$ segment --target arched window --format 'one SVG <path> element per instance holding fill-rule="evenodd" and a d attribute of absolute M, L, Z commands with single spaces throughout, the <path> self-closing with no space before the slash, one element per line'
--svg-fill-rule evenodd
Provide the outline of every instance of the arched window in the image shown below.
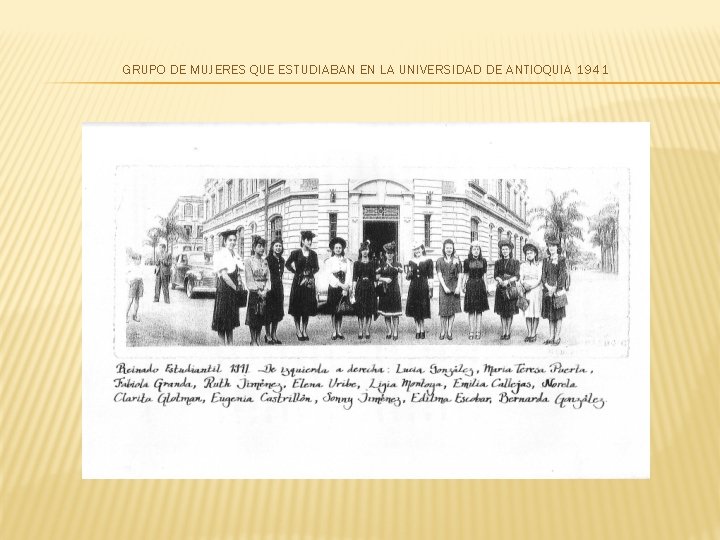
<path fill-rule="evenodd" d="M 277 216 L 272 218 L 270 222 L 270 241 L 278 240 L 282 240 L 282 216 Z"/>
<path fill-rule="evenodd" d="M 203 219 L 204 217 L 203 207 L 202 204 L 199 204 L 198 207 L 198 218 L 199 218 Z M 207 201 L 205 204 L 207 205 Z"/>
<path fill-rule="evenodd" d="M 471 219 L 470 230 L 470 240 L 471 242 L 476 241 L 479 239 L 479 224 L 480 222 L 478 218 L 473 218 Z"/>
<path fill-rule="evenodd" d="M 186 203 L 184 206 L 184 217 L 187 217 L 192 218 L 193 216 L 193 205 L 190 203 Z"/>

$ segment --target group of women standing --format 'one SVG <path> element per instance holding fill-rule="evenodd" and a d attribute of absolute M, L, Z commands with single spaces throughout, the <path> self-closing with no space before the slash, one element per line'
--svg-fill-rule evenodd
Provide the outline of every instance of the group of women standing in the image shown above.
<path fill-rule="evenodd" d="M 388 340 L 398 340 L 399 319 L 402 314 L 401 281 L 403 277 L 410 282 L 404 315 L 415 319 L 415 339 L 426 339 L 425 320 L 431 317 L 430 303 L 433 295 L 433 278 L 437 276 L 439 287 L 440 340 L 452 340 L 455 315 L 461 312 L 461 294 L 464 293 L 464 310 L 468 315 L 468 339 L 480 339 L 482 313 L 489 310 L 488 294 L 485 281 L 487 266 L 479 242 L 473 241 L 466 259 L 462 263 L 456 255 L 454 241 L 448 238 L 443 244 L 442 256 L 433 264 L 421 242 L 413 245 L 413 257 L 404 268 L 396 259 L 396 246 L 394 242 L 383 245 L 383 255 L 379 261 L 371 258 L 369 242 L 361 244 L 356 262 L 346 257 L 347 242 L 341 238 L 333 238 L 329 245 L 332 256 L 325 263 L 328 275 L 327 309 L 331 319 L 331 340 L 345 340 L 342 328 L 344 317 L 353 314 L 358 320 L 358 340 L 369 340 L 371 321 L 383 316 Z M 232 345 L 234 328 L 240 325 L 238 309 L 247 302 L 245 323 L 250 329 L 251 343 L 258 346 L 261 332 L 265 326 L 265 344 L 280 344 L 277 334 L 278 323 L 284 318 L 284 298 L 283 275 L 285 270 L 293 273 L 288 312 L 294 318 L 297 341 L 308 341 L 307 327 L 309 318 L 318 314 L 315 274 L 320 270 L 318 257 L 312 246 L 315 234 L 310 231 L 301 231 L 301 246 L 284 259 L 282 241 L 274 240 L 270 246 L 270 253 L 265 257 L 266 241 L 258 237 L 253 238 L 251 256 L 244 260 L 245 290 L 235 255 L 236 233 L 232 231 L 222 234 L 224 246 L 215 256 L 215 270 L 219 276 L 212 325 L 223 343 Z M 548 255 L 540 265 L 538 248 L 530 242 L 523 247 L 525 260 L 522 264 L 513 257 L 513 245 L 505 240 L 499 243 L 500 257 L 494 266 L 494 278 L 497 284 L 494 309 L 501 319 L 501 340 L 510 340 L 513 317 L 523 308 L 527 330 L 526 342 L 536 342 L 539 318 L 547 318 L 550 324 L 550 336 L 546 344 L 559 344 L 566 303 L 567 269 L 564 258 L 560 257 L 560 243 L 551 238 L 547 241 Z"/>

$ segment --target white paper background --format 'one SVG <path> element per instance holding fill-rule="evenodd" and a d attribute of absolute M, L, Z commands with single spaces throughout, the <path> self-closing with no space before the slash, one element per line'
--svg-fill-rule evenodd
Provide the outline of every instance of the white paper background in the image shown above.
<path fill-rule="evenodd" d="M 83 478 L 645 478 L 649 474 L 649 124 L 570 124 L 392 124 L 106 125 L 85 125 L 83 131 Z M 150 167 L 210 167 L 221 175 L 223 169 L 262 172 L 264 177 L 317 177 L 321 168 L 358 177 L 467 179 L 484 177 L 484 173 L 532 168 L 616 169 L 629 172 L 631 269 L 630 274 L 630 311 L 616 314 L 630 319 L 629 357 L 617 350 L 577 347 L 553 349 L 538 347 L 533 358 L 526 357 L 528 348 L 484 346 L 469 349 L 460 345 L 424 348 L 395 346 L 344 347 L 342 359 L 333 359 L 334 347 L 214 348 L 125 349 L 123 336 L 113 335 L 115 288 L 107 286 L 115 253 L 116 183 L 128 168 Z M 446 366 L 462 363 L 480 368 L 485 363 L 547 365 L 549 356 L 560 355 L 563 363 L 593 370 L 591 390 L 608 400 L 603 410 L 521 405 L 458 406 L 415 405 L 411 407 L 365 406 L 346 411 L 335 407 L 249 405 L 188 407 L 131 406 L 112 402 L 115 365 L 122 358 L 157 358 L 158 368 L 175 356 L 199 365 L 222 358 L 262 363 L 272 358 L 302 357 L 319 360 L 330 369 L 367 356 L 384 365 L 405 357 Z"/>

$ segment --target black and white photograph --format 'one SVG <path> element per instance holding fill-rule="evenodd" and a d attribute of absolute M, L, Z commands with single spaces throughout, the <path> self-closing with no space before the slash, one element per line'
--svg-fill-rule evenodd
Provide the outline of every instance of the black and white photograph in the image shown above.
<path fill-rule="evenodd" d="M 84 455 L 87 477 L 218 478 L 644 478 L 648 470 L 649 129 L 646 124 L 203 124 L 87 125 L 84 130 Z"/>
<path fill-rule="evenodd" d="M 629 232 L 629 170 L 609 167 L 510 167 L 464 166 L 467 177 L 460 179 L 457 168 L 440 164 L 423 167 L 374 165 L 371 175 L 359 167 L 333 165 L 333 160 L 310 168 L 299 160 L 296 172 L 281 159 L 282 175 L 272 175 L 262 167 L 132 166 L 118 167 L 116 182 L 116 280 L 119 284 L 116 307 L 125 320 L 115 331 L 128 348 L 137 347 L 444 345 L 487 346 L 628 348 Z"/>

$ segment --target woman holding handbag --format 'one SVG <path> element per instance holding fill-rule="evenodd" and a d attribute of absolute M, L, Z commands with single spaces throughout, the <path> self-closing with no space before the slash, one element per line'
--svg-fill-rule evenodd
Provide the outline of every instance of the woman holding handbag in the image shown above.
<path fill-rule="evenodd" d="M 517 300 L 519 295 L 517 287 L 517 283 L 519 279 L 520 265 L 518 261 L 512 257 L 513 246 L 511 242 L 506 239 L 502 239 L 498 244 L 501 257 L 495 262 L 494 271 L 494 277 L 497 284 L 494 303 L 494 311 L 501 317 L 501 340 L 509 340 L 511 336 L 511 332 L 512 320 L 515 314 L 518 314 Z"/>
<path fill-rule="evenodd" d="M 523 246 L 523 252 L 525 256 L 525 260 L 520 267 L 520 282 L 524 295 L 524 312 L 528 334 L 524 342 L 535 342 L 542 306 L 543 291 L 541 278 L 542 272 L 542 267 L 539 261 L 539 249 L 533 244 L 529 242 Z"/>
<path fill-rule="evenodd" d="M 317 315 L 317 299 L 314 275 L 319 271 L 319 264 L 316 252 L 311 249 L 315 235 L 311 230 L 301 231 L 301 248 L 292 251 L 285 265 L 286 269 L 294 274 L 293 281 L 291 287 L 288 313 L 294 317 L 297 341 L 308 341 L 307 328 L 309 317 Z"/>
<path fill-rule="evenodd" d="M 461 290 L 461 278 L 462 268 L 459 260 L 455 255 L 454 241 L 451 239 L 446 239 L 443 244 L 443 256 L 436 261 L 436 268 L 439 284 L 439 314 L 441 322 L 440 340 L 444 340 L 446 336 L 448 340 L 453 340 L 453 327 L 455 314 L 461 312 L 460 292 Z"/>
<path fill-rule="evenodd" d="M 361 243 L 358 254 L 358 259 L 353 266 L 352 281 L 354 282 L 355 312 L 358 319 L 359 330 L 358 333 L 358 339 L 370 340 L 370 325 L 373 317 L 377 311 L 377 297 L 375 287 L 375 278 L 376 264 L 370 257 L 370 250 L 369 241 Z"/>
<path fill-rule="evenodd" d="M 550 338 L 546 340 L 544 344 L 559 345 L 561 341 L 560 337 L 563 319 L 566 315 L 565 307 L 567 303 L 566 285 L 568 280 L 568 275 L 566 259 L 560 256 L 562 252 L 559 240 L 555 238 L 550 238 L 546 240 L 548 257 L 543 262 L 541 279 L 544 293 L 542 303 L 542 317 L 549 320 Z"/>
<path fill-rule="evenodd" d="M 330 314 L 333 333 L 331 337 L 332 340 L 345 340 L 342 330 L 343 315 L 350 311 L 350 293 L 352 282 L 353 266 L 351 261 L 345 257 L 346 241 L 342 238 L 336 237 L 331 240 L 329 245 L 332 255 L 325 263 L 328 276 L 328 285 L 327 308 Z"/>
<path fill-rule="evenodd" d="M 239 271 L 238 261 L 235 250 L 237 235 L 235 230 L 220 233 L 220 239 L 223 245 L 214 255 L 214 269 L 217 275 L 216 291 L 211 328 L 216 331 L 222 343 L 226 345 L 233 345 L 233 330 L 240 325 L 239 314 L 239 294 L 243 289 Z"/>
<path fill-rule="evenodd" d="M 254 236 L 252 243 L 252 256 L 245 259 L 245 272 L 247 288 L 249 292 L 245 324 L 250 327 L 251 345 L 259 346 L 259 338 L 262 328 L 266 322 L 267 294 L 271 289 L 270 272 L 267 260 L 264 257 L 266 241 L 258 236 Z"/>

